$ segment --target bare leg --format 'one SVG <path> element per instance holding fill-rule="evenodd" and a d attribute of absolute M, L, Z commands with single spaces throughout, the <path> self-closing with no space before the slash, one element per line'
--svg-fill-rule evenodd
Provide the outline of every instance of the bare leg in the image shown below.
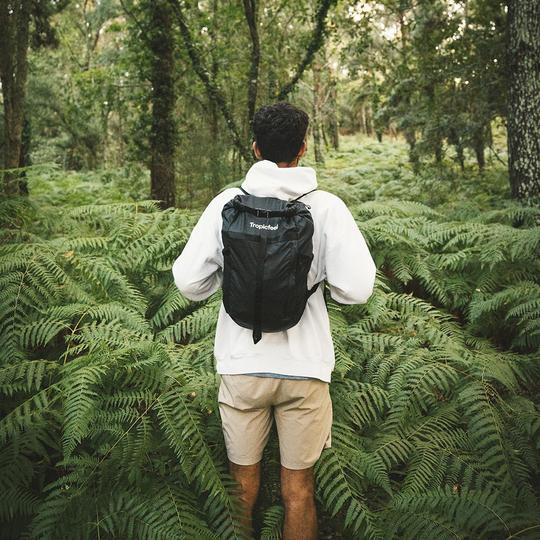
<path fill-rule="evenodd" d="M 285 521 L 283 535 L 283 540 L 317 540 L 318 536 L 318 529 L 314 491 L 314 468 L 312 467 L 306 469 L 294 470 L 281 466 L 281 486 L 282 496 L 285 507 Z"/>
<path fill-rule="evenodd" d="M 252 523 L 252 516 L 253 508 L 257 499 L 260 483 L 260 476 L 261 462 L 251 465 L 239 465 L 229 460 L 229 469 L 231 474 L 240 485 L 240 490 L 238 495 L 244 507 L 245 516 L 244 521 L 249 530 L 249 534 L 253 537 L 254 533 Z"/>

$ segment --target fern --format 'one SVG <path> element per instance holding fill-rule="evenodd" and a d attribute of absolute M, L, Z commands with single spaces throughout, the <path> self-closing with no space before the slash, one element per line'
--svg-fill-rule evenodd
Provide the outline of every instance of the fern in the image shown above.
<path fill-rule="evenodd" d="M 201 211 L 159 210 L 154 201 L 89 205 L 67 208 L 63 213 L 14 200 L 0 202 L 0 220 L 7 226 L 0 249 L 0 366 L 0 523 L 7 538 L 35 539 L 78 538 L 209 538 L 245 538 L 234 481 L 227 471 L 227 457 L 220 424 L 213 353 L 215 321 L 222 302 L 220 290 L 204 302 L 190 302 L 175 289 L 170 270 Z M 337 360 L 330 388 L 333 404 L 332 448 L 324 450 L 316 466 L 316 497 L 327 525 L 344 538 L 400 539 L 533 537 L 538 531 L 540 420 L 538 395 L 540 330 L 539 323 L 538 211 L 509 205 L 483 214 L 433 207 L 411 199 L 419 185 L 404 172 L 407 189 L 384 173 L 375 185 L 388 196 L 375 199 L 375 188 L 362 180 L 364 172 L 345 168 L 327 186 L 346 198 L 375 258 L 378 269 L 375 290 L 366 305 L 327 304 Z M 257 516 L 262 538 L 280 538 L 285 514 L 279 491 L 279 449 L 275 429 L 264 454 L 264 487 Z"/>

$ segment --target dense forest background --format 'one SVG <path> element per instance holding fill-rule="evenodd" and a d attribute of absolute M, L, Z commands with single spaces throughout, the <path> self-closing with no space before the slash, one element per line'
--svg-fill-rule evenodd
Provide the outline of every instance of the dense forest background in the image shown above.
<path fill-rule="evenodd" d="M 107 1 L 93 2 L 44 1 L 2 2 L 1 64 L 4 132 L 0 141 L 6 169 L 45 163 L 71 171 L 108 171 L 122 178 L 148 183 L 144 176 L 150 171 L 149 195 L 163 206 L 196 206 L 246 170 L 253 158 L 250 149 L 250 120 L 257 105 L 288 98 L 311 113 L 312 155 L 322 164 L 326 148 L 339 149 L 340 134 L 361 132 L 378 138 L 399 136 L 407 140 L 410 163 L 417 172 L 423 163 L 450 159 L 464 170 L 466 155 L 472 153 L 480 170 L 485 169 L 486 156 L 503 161 L 507 156 L 494 151 L 493 139 L 496 126 L 508 132 L 510 195 L 524 200 L 539 196 L 538 36 L 540 32 L 536 2 L 483 0 L 390 0 L 383 2 L 337 2 L 333 0 L 290 2 L 235 2 Z M 28 183 L 6 179 L 5 191 L 27 193 Z"/>
<path fill-rule="evenodd" d="M 378 270 L 375 292 L 366 305 L 346 306 L 328 301 L 336 356 L 331 391 L 334 407 L 333 444 L 315 466 L 321 539 L 535 539 L 540 537 L 540 209 L 540 4 L 535 0 L 390 0 L 359 2 L 340 0 L 199 1 L 163 0 L 0 0 L 1 163 L 0 234 L 0 539 L 80 539 L 246 538 L 227 465 L 216 400 L 218 383 L 212 353 L 216 316 L 221 303 L 221 290 L 204 302 L 190 302 L 173 285 L 171 268 L 205 205 L 223 188 L 238 185 L 252 162 L 250 121 L 257 106 L 288 99 L 309 112 L 308 153 L 302 164 L 317 168 L 320 187 L 339 195 L 349 206 L 372 251 Z M 280 496 L 278 441 L 274 430 L 263 460 L 263 484 L 254 519 L 259 538 L 280 539 L 284 513 Z"/>

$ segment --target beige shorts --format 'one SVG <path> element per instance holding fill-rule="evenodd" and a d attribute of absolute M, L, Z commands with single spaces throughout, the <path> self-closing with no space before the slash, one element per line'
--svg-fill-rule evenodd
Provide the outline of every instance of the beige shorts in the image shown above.
<path fill-rule="evenodd" d="M 267 377 L 239 374 L 222 374 L 218 394 L 219 411 L 221 419 L 228 457 L 234 463 L 241 465 L 250 465 L 261 461 L 264 449 L 268 441 L 274 416 L 278 434 L 281 464 L 288 469 L 302 469 L 310 467 L 318 460 L 323 449 L 331 447 L 331 431 L 333 416 L 332 403 L 329 391 L 329 383 L 318 379 L 299 380 Z"/>

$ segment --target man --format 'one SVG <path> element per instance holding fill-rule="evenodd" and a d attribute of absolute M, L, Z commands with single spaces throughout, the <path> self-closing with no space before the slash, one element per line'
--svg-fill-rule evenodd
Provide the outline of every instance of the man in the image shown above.
<path fill-rule="evenodd" d="M 329 389 L 335 358 L 323 290 L 321 286 L 309 298 L 299 323 L 286 331 L 263 333 L 259 343 L 253 343 L 251 330 L 237 325 L 221 305 L 217 323 L 214 350 L 217 371 L 220 375 L 218 402 L 231 473 L 240 485 L 246 514 L 246 523 L 251 529 L 251 516 L 260 485 L 260 463 L 274 417 L 278 433 L 281 463 L 281 491 L 285 509 L 284 540 L 309 540 L 317 538 L 318 533 L 314 491 L 313 469 L 323 450 L 331 446 L 332 406 Z M 326 191 L 315 190 L 301 199 L 310 209 L 314 221 L 313 244 L 314 255 L 307 282 L 308 289 L 325 278 L 333 299 L 344 304 L 365 303 L 373 292 L 376 268 L 364 238 L 347 206 L 340 198 Z M 247 172 L 242 186 L 249 194 L 291 200 L 318 187 L 314 168 L 298 166 L 307 149 L 306 137 L 309 118 L 305 112 L 288 103 L 280 102 L 260 108 L 253 118 L 253 151 L 258 160 Z M 239 188 L 229 188 L 218 194 L 203 212 L 184 249 L 172 267 L 176 286 L 190 300 L 204 300 L 222 285 L 223 254 L 221 211 L 226 202 L 242 192 Z"/>

